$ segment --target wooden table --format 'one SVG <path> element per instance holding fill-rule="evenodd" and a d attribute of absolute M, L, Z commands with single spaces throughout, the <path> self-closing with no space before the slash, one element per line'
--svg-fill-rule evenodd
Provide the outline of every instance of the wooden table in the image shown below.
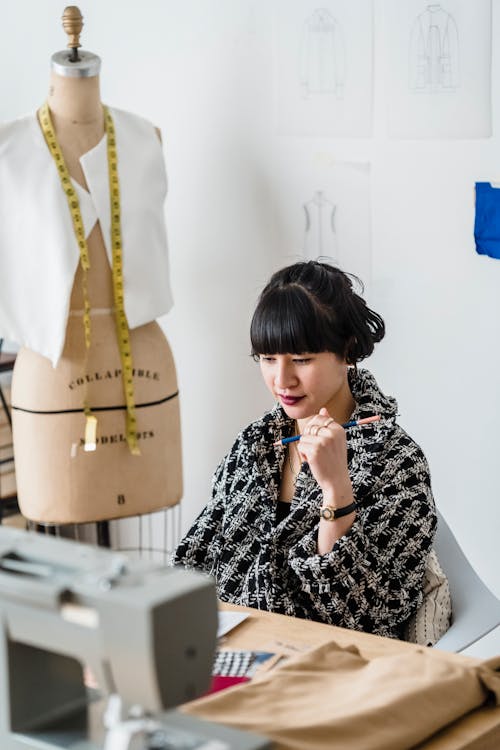
<path fill-rule="evenodd" d="M 221 645 L 222 648 L 253 650 L 276 650 L 277 644 L 302 650 L 308 647 L 316 647 L 333 640 L 341 646 L 355 645 L 362 655 L 369 657 L 380 655 L 394 654 L 419 647 L 413 644 L 349 630 L 315 622 L 275 614 L 258 610 L 220 603 L 221 610 L 247 612 L 250 617 L 227 635 Z M 415 750 L 500 750 L 500 707 L 484 707 L 471 712 L 439 732 L 433 738 L 418 746 Z M 478 662 L 479 660 L 457 654 L 446 654 L 445 658 L 470 663 Z M 443 658 L 443 652 L 436 652 L 436 658 Z"/>

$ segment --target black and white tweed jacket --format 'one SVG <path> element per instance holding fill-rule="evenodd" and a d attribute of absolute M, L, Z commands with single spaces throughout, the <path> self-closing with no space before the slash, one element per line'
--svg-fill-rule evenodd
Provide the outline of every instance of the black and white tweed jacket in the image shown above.
<path fill-rule="evenodd" d="M 393 637 L 400 637 L 405 622 L 421 604 L 425 563 L 433 542 L 436 518 L 427 462 L 420 448 L 395 421 L 397 409 L 396 400 L 382 394 L 369 370 L 350 371 L 350 385 L 356 404 L 353 419 L 380 414 L 381 422 L 347 430 L 348 465 L 354 492 L 359 508 L 353 526 L 334 546 L 330 554 L 317 554 L 318 511 L 321 504 L 321 490 L 306 464 L 301 467 L 289 516 L 277 524 L 276 509 L 284 452 L 272 442 L 292 434 L 293 424 L 279 405 L 243 430 L 214 474 L 212 498 L 179 545 L 173 557 L 173 563 L 199 569 L 214 575 L 220 600 Z"/>

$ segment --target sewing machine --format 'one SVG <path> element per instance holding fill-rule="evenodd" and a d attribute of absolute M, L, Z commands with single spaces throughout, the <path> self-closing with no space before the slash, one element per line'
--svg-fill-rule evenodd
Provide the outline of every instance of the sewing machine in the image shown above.
<path fill-rule="evenodd" d="M 131 561 L 122 554 L 55 537 L 0 527 L 0 750 L 60 750 L 230 750 L 262 750 L 271 747 L 264 739 L 167 710 L 202 694 L 209 685 L 216 642 L 217 608 L 214 584 L 208 576 L 185 570 Z M 89 689 L 84 678 L 85 668 L 97 682 L 99 691 Z"/>

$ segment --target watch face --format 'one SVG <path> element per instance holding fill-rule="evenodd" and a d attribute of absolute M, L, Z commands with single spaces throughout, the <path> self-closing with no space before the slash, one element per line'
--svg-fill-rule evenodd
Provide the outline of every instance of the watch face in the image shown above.
<path fill-rule="evenodd" d="M 326 520 L 334 520 L 335 518 L 335 510 L 332 508 L 327 507 L 322 509 L 320 514 L 323 519 Z"/>

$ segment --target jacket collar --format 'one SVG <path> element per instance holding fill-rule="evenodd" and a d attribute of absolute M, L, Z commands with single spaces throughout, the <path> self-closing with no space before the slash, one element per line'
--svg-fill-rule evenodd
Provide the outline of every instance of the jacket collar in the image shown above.
<path fill-rule="evenodd" d="M 373 463 L 394 429 L 397 412 L 397 403 L 395 398 L 385 395 L 379 388 L 373 375 L 366 369 L 350 369 L 348 374 L 350 388 L 356 404 L 351 419 L 359 419 L 376 414 L 381 416 L 380 422 L 358 427 L 349 428 L 346 435 L 349 467 L 357 499 L 361 500 L 368 490 L 372 489 L 374 478 L 372 472 Z M 276 404 L 273 409 L 251 425 L 249 435 L 250 444 L 247 448 L 254 452 L 259 471 L 255 481 L 269 493 L 278 493 L 285 451 L 279 446 L 273 446 L 274 442 L 293 434 L 294 422 L 285 412 L 280 404 Z M 310 472 L 307 466 L 306 475 Z"/>

